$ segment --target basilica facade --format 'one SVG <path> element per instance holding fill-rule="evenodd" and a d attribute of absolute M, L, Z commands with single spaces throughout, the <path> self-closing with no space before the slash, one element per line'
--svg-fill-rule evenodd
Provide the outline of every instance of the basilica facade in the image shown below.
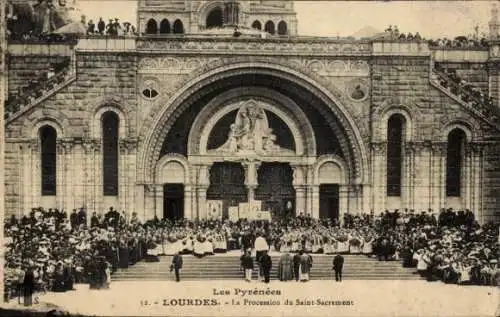
<path fill-rule="evenodd" d="M 246 207 L 268 211 L 274 216 L 303 213 L 316 218 L 341 218 L 344 213 L 379 212 L 391 209 L 439 212 L 442 208 L 471 209 L 482 223 L 500 218 L 500 123 L 499 119 L 500 60 L 497 19 L 490 21 L 490 39 L 487 46 L 456 49 L 429 46 L 424 40 L 403 40 L 389 36 L 367 39 L 302 37 L 297 35 L 297 18 L 292 1 L 176 1 L 140 0 L 138 4 L 138 36 L 111 37 L 97 36 L 81 37 L 77 42 L 37 43 L 10 41 L 8 48 L 8 92 L 14 99 L 6 103 L 5 205 L 7 214 L 23 215 L 38 206 L 71 210 L 77 208 L 100 212 L 112 207 L 150 219 L 154 217 L 201 219 L 227 216 L 236 208 L 241 216 Z M 492 104 L 474 96 L 463 98 L 467 91 L 455 85 L 442 69 L 451 69 L 493 99 Z M 28 80 L 38 73 L 47 74 L 33 89 L 25 89 Z"/>

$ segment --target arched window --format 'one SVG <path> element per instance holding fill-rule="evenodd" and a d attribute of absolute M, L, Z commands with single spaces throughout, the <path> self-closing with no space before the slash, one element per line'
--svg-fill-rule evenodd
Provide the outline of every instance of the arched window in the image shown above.
<path fill-rule="evenodd" d="M 286 35 L 288 31 L 287 29 L 287 25 L 286 22 L 282 21 L 278 23 L 278 35 Z"/>
<path fill-rule="evenodd" d="M 169 34 L 171 32 L 170 29 L 170 21 L 169 23 L 168 19 L 163 19 L 160 24 L 160 34 Z"/>
<path fill-rule="evenodd" d="M 390 117 L 388 121 L 387 136 L 387 196 L 401 196 L 402 180 L 403 138 L 405 119 L 401 114 L 395 114 Z"/>
<path fill-rule="evenodd" d="M 449 133 L 448 137 L 447 150 L 446 173 L 446 195 L 450 197 L 461 197 L 462 166 L 463 166 L 464 151 L 466 136 L 463 130 L 456 128 Z"/>
<path fill-rule="evenodd" d="M 103 153 L 103 194 L 106 196 L 118 196 L 118 149 L 119 127 L 119 119 L 116 113 L 110 111 L 103 114 L 102 119 L 102 131 Z"/>
<path fill-rule="evenodd" d="M 260 30 L 262 30 L 262 26 L 260 22 L 260 21 L 257 20 L 253 22 L 252 27 L 252 28 Z"/>
<path fill-rule="evenodd" d="M 157 34 L 158 28 L 157 23 L 154 19 L 150 19 L 147 23 L 146 29 L 146 33 L 149 34 Z"/>
<path fill-rule="evenodd" d="M 181 20 L 178 19 L 174 22 L 173 27 L 173 33 L 176 34 L 182 34 L 184 33 L 184 29 L 183 24 Z"/>
<path fill-rule="evenodd" d="M 44 126 L 40 129 L 39 133 L 41 145 L 41 194 L 44 196 L 52 196 L 56 195 L 56 183 L 57 157 L 56 143 L 57 137 L 57 132 L 53 127 L 49 126 Z"/>
<path fill-rule="evenodd" d="M 206 28 L 221 27 L 223 26 L 223 13 L 222 8 L 218 7 L 211 10 L 206 19 Z"/>
<path fill-rule="evenodd" d="M 274 22 L 270 21 L 268 21 L 265 25 L 265 31 L 269 33 L 274 35 L 275 33 L 275 27 Z"/>

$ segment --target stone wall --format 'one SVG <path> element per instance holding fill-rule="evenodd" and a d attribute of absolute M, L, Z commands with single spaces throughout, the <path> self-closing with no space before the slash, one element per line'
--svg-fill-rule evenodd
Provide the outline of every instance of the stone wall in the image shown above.
<path fill-rule="evenodd" d="M 482 162 L 483 172 L 483 191 L 484 195 L 482 205 L 482 214 L 485 219 L 498 222 L 500 219 L 500 141 L 498 139 L 484 150 L 484 158 Z"/>
<path fill-rule="evenodd" d="M 85 206 L 91 210 L 99 210 L 105 207 L 105 203 L 120 202 L 116 207 L 122 209 L 134 200 L 136 111 L 136 60 L 134 54 L 100 54 L 95 52 L 91 54 L 78 54 L 76 66 L 78 75 L 76 81 L 62 89 L 38 106 L 8 124 L 6 130 L 8 138 L 6 174 L 7 196 L 7 213 L 15 213 L 17 209 L 26 212 L 33 206 L 54 207 L 69 209 Z M 128 199 L 110 199 L 102 196 L 102 168 L 100 116 L 108 110 L 117 112 L 120 118 L 120 147 L 119 170 L 120 196 Z M 58 132 L 57 179 L 58 183 L 57 196 L 40 197 L 40 175 L 39 162 L 40 150 L 37 129 L 46 124 L 52 125 Z M 33 60 L 45 60 L 39 57 Z"/>
<path fill-rule="evenodd" d="M 8 123 L 6 130 L 6 213 L 24 213 L 34 206 L 55 207 L 70 209 L 86 206 L 90 210 L 102 211 L 112 205 L 120 210 L 154 211 L 154 192 L 162 189 L 152 184 L 136 184 L 138 135 L 149 128 L 155 117 L 177 91 L 179 84 L 192 76 L 190 65 L 197 69 L 209 63 L 209 58 L 201 59 L 196 63 L 187 63 L 194 58 L 176 55 L 177 59 L 160 52 L 139 58 L 134 49 L 108 51 L 99 49 L 76 52 L 76 80 L 18 118 Z M 436 211 L 451 204 L 460 208 L 470 208 L 486 220 L 499 219 L 500 149 L 498 141 L 499 131 L 448 93 L 430 83 L 431 58 L 429 54 L 409 51 L 398 54 L 396 46 L 391 46 L 389 54 L 382 49 L 369 59 L 370 68 L 366 73 L 354 74 L 346 65 L 341 77 L 337 68 L 317 67 L 322 60 L 328 66 L 355 64 L 331 58 L 301 57 L 299 71 L 312 78 L 322 77 L 333 95 L 338 96 L 358 127 L 366 147 L 370 166 L 368 183 L 363 184 L 363 193 L 358 195 L 357 188 L 343 190 L 343 196 L 352 195 L 348 203 L 351 212 L 372 210 L 378 212 L 388 208 L 424 210 L 431 208 Z M 106 111 L 115 111 L 120 118 L 119 197 L 102 197 L 102 162 L 100 117 Z M 387 121 L 392 113 L 402 113 L 407 120 L 404 149 L 403 174 L 403 192 L 401 197 L 386 197 L 386 141 Z M 446 135 L 455 125 L 467 130 L 469 144 L 475 148 L 468 150 L 464 173 L 464 198 L 457 200 L 447 199 L 444 191 L 445 177 Z M 45 124 L 53 125 L 58 132 L 58 193 L 56 197 L 40 197 L 40 150 L 36 131 Z M 63 57 L 48 55 L 11 56 L 9 63 L 10 86 L 15 87 L 33 76 L 32 69 L 47 69 L 49 64 Z M 487 75 L 482 64 L 449 62 L 473 81 L 484 87 L 487 83 Z M 358 101 L 350 100 L 346 93 L 357 81 L 368 88 L 369 97 Z M 148 99 L 141 96 L 142 89 L 151 84 L 161 92 L 157 99 Z M 284 64 L 293 62 L 299 58 L 284 57 L 275 60 L 268 58 L 269 63 Z M 497 142 L 482 150 L 477 147 L 488 138 Z M 149 68 L 139 66 L 151 61 L 156 62 Z M 167 64 L 167 60 L 174 60 L 176 65 Z M 234 60 L 239 59 L 235 48 Z"/>
<path fill-rule="evenodd" d="M 411 208 L 417 210 L 426 210 L 430 208 L 437 211 L 444 207 L 469 208 L 475 211 L 477 216 L 484 216 L 484 221 L 498 216 L 492 211 L 500 207 L 493 184 L 497 179 L 500 168 L 499 159 L 492 154 L 485 156 L 486 166 L 482 177 L 480 163 L 481 161 L 479 151 L 471 151 L 466 155 L 463 172 L 463 188 L 462 198 L 452 199 L 445 194 L 446 167 L 446 148 L 447 134 L 455 127 L 461 127 L 469 136 L 468 143 L 475 148 L 488 133 L 499 133 L 494 128 L 444 92 L 431 85 L 429 81 L 430 59 L 425 57 L 411 57 L 381 56 L 372 61 L 372 134 L 373 200 L 374 210 L 401 208 Z M 403 187 L 401 197 L 386 197 L 386 137 L 387 121 L 392 113 L 402 113 L 407 120 L 406 124 L 402 181 Z M 474 68 L 469 65 L 471 71 L 477 82 L 484 86 L 486 79 L 483 67 Z M 480 182 L 484 176 L 484 188 Z M 484 197 L 483 205 L 478 197 Z"/>

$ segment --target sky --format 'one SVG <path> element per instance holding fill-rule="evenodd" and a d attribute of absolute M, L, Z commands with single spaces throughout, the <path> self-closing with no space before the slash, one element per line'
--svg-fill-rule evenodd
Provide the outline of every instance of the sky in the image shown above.
<path fill-rule="evenodd" d="M 390 25 L 397 25 L 401 32 L 418 32 L 423 36 L 428 38 L 447 37 L 472 34 L 475 25 L 480 26 L 480 32 L 487 33 L 492 4 L 497 2 L 500 7 L 500 1 L 376 1 L 354 1 L 294 1 L 298 20 L 298 34 L 306 36 L 349 36 L 355 33 L 364 26 L 370 26 L 382 31 Z M 79 4 L 82 13 L 90 19 L 95 19 L 102 15 L 104 19 L 118 17 L 122 21 L 132 21 L 135 25 L 137 0 L 76 0 Z"/>

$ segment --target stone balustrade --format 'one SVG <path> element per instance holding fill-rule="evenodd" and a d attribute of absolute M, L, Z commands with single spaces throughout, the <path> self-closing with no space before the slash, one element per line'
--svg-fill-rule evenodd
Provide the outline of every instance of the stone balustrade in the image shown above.
<path fill-rule="evenodd" d="M 456 99 L 464 104 L 469 108 L 473 109 L 494 122 L 499 123 L 498 118 L 493 111 L 494 105 L 489 103 L 487 100 L 483 100 L 479 97 L 475 95 L 469 90 L 457 83 L 442 72 L 438 70 L 434 69 L 431 74 L 431 82 L 440 87 L 444 90 L 451 94 L 455 96 L 455 100 Z"/>

